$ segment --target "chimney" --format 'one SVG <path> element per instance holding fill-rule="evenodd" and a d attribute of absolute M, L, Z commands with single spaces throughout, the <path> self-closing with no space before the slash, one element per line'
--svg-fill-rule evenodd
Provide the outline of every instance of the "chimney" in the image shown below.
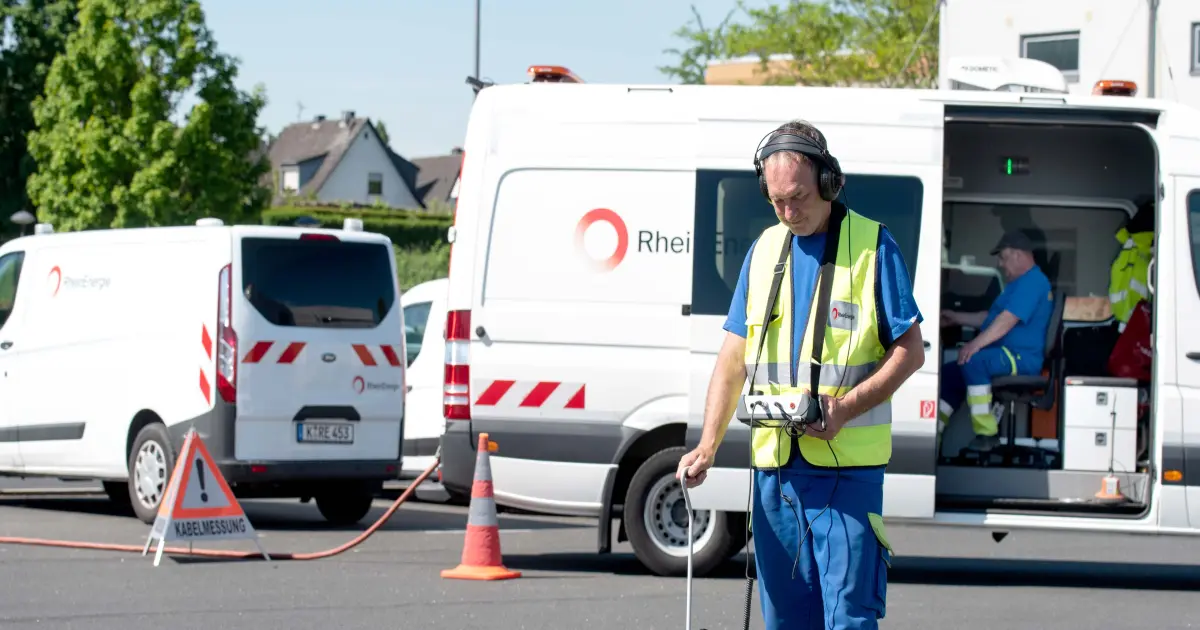
<path fill-rule="evenodd" d="M 451 150 L 451 155 L 459 155 L 463 154 L 463 149 L 460 147 L 453 147 Z"/>
<path fill-rule="evenodd" d="M 355 110 L 344 110 L 342 113 L 342 117 L 341 126 L 346 127 L 352 123 L 355 118 Z"/>

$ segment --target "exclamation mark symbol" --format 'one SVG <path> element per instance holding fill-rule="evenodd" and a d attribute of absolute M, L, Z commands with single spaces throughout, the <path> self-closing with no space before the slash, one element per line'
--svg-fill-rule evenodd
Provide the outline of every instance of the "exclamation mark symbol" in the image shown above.
<path fill-rule="evenodd" d="M 200 483 L 201 493 L 200 497 L 203 502 L 207 502 L 208 496 L 206 492 L 203 460 L 197 458 L 195 465 L 197 470 L 199 485 Z"/>

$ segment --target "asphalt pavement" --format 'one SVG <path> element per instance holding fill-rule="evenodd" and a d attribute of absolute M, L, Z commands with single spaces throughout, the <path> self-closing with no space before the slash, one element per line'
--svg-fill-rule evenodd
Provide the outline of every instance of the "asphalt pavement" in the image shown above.
<path fill-rule="evenodd" d="M 637 563 L 627 543 L 616 545 L 612 555 L 596 555 L 594 520 L 501 513 L 500 520 L 505 564 L 524 573 L 521 579 L 491 583 L 443 580 L 438 573 L 459 563 L 466 517 L 464 508 L 413 501 L 362 545 L 342 555 L 312 562 L 220 561 L 165 557 L 159 568 L 138 554 L 0 545 L 0 628 L 93 630 L 278 629 L 282 630 L 421 629 L 683 629 L 684 579 L 651 576 Z M 883 629 L 968 629 L 1200 628 L 1195 611 L 1200 589 L 1200 539 L 1015 532 L 999 543 L 980 530 L 891 525 L 889 534 L 898 552 L 890 577 L 887 617 Z M 115 510 L 102 496 L 23 497 L 0 493 L 0 535 L 143 545 L 150 527 Z M 304 552 L 336 547 L 365 528 L 334 529 L 324 524 L 314 505 L 288 501 L 246 501 L 245 508 L 267 551 Z M 694 629 L 740 628 L 744 585 L 742 555 L 711 576 L 694 583 Z M 205 544 L 204 546 L 252 550 L 251 542 Z M 380 516 L 390 502 L 379 500 L 372 516 Z M 761 628 L 755 596 L 753 628 Z"/>

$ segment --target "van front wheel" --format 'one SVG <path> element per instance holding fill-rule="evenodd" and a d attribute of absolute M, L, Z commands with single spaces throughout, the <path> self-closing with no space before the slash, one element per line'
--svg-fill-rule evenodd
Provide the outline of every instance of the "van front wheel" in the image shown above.
<path fill-rule="evenodd" d="M 358 523 L 370 512 L 375 496 L 367 487 L 353 485 L 325 491 L 314 497 L 318 509 L 322 515 L 332 526 L 349 526 Z"/>
<path fill-rule="evenodd" d="M 688 451 L 683 446 L 661 450 L 645 461 L 633 476 L 624 503 L 624 525 L 635 554 L 646 567 L 659 576 L 680 575 L 686 573 L 688 516 L 679 481 L 674 477 L 680 458 Z M 736 553 L 743 541 L 734 533 L 744 529 L 732 521 L 745 522 L 726 512 L 693 510 L 693 575 L 702 577 Z"/>

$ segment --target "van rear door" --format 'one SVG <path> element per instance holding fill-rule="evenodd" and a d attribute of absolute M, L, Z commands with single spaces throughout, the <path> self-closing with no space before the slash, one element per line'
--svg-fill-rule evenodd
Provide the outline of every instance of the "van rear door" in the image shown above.
<path fill-rule="evenodd" d="M 389 240 L 379 235 L 325 231 L 244 231 L 234 248 L 232 301 L 238 352 L 235 457 L 240 460 L 399 460 L 404 410 L 405 350 L 393 251 Z"/>

